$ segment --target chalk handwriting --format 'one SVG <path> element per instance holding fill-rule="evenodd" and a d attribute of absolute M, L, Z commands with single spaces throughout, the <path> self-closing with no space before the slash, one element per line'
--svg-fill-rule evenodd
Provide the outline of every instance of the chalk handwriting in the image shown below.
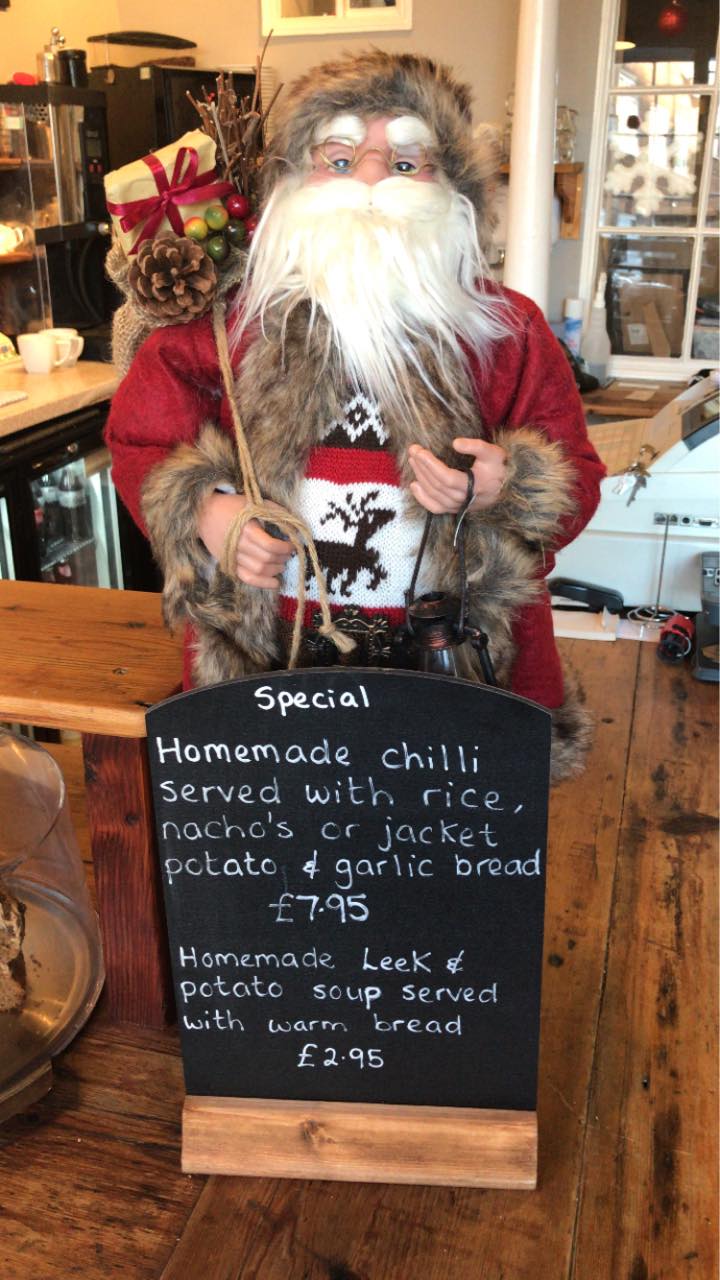
<path fill-rule="evenodd" d="M 488 748 L 482 728 L 470 720 L 454 735 L 453 722 L 441 716 L 414 732 L 412 711 L 383 720 L 380 685 L 337 669 L 319 687 L 264 679 L 247 685 L 251 715 L 183 722 L 161 721 L 163 732 L 149 732 L 162 877 L 168 904 L 178 903 L 172 951 L 181 1032 L 212 1057 L 215 1037 L 241 1060 L 280 1061 L 284 1075 L 304 1081 L 290 1097 L 323 1097 L 319 1078 L 375 1079 L 408 1063 L 436 1063 L 441 1052 L 471 1079 L 476 1058 L 515 1005 L 529 1007 L 521 963 L 507 965 L 510 953 L 522 949 L 525 903 L 543 899 L 544 852 L 521 762 Z"/>
<path fill-rule="evenodd" d="M 276 693 L 272 686 L 265 685 L 255 691 L 254 697 L 260 710 L 265 712 L 277 709 L 283 718 L 287 715 L 290 708 L 305 710 L 365 709 L 369 709 L 370 703 L 364 684 L 358 684 L 355 691 L 350 690 L 338 691 L 331 688 L 321 690 L 311 695 L 300 692 L 295 694 L 283 689 Z"/>

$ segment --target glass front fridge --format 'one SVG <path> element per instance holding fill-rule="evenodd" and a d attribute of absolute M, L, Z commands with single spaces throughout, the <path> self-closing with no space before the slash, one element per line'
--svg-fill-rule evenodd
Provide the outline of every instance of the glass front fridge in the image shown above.
<path fill-rule="evenodd" d="M 0 477 L 0 578 L 11 579 L 15 577 L 9 521 L 9 505 L 2 480 Z"/>
<path fill-rule="evenodd" d="M 117 498 L 110 474 L 110 457 L 102 436 L 108 406 L 97 406 L 62 418 L 0 442 L 0 576 L 25 580 L 55 582 L 68 585 L 155 590 L 159 589 L 158 575 L 147 546 Z"/>

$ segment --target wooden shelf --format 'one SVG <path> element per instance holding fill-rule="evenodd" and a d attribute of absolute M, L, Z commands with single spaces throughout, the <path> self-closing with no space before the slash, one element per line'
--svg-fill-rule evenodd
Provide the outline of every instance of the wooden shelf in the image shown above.
<path fill-rule="evenodd" d="M 33 168 L 52 168 L 52 160 L 32 157 L 28 159 L 21 157 L 8 157 L 2 156 L 0 159 L 0 170 L 17 170 L 28 165 Z"/>
<path fill-rule="evenodd" d="M 554 165 L 555 183 L 555 191 L 560 201 L 561 209 L 560 238 L 569 239 L 579 239 L 582 208 L 582 197 L 584 185 L 584 164 L 574 163 L 559 163 Z M 510 166 L 507 164 L 500 167 L 500 173 L 510 175 Z"/>

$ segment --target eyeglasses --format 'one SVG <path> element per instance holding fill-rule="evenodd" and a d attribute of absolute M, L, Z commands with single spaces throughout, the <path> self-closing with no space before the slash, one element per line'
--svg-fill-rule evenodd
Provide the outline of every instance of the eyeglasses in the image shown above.
<path fill-rule="evenodd" d="M 358 156 L 356 144 L 350 139 L 339 137 L 329 137 L 313 147 L 311 153 L 315 163 L 320 162 L 335 174 L 349 174 L 353 172 L 364 157 L 372 152 L 382 156 L 392 174 L 411 177 L 415 176 L 424 169 L 434 169 L 436 162 L 435 153 L 421 144 L 409 144 L 393 147 L 389 151 L 372 147 L 361 150 Z"/>

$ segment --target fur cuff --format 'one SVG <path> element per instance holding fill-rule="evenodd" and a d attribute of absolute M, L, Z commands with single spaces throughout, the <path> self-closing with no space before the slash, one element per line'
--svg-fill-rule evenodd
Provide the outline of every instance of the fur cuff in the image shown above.
<path fill-rule="evenodd" d="M 507 452 L 507 478 L 498 502 L 493 507 L 479 511 L 476 517 L 514 533 L 539 551 L 551 543 L 559 531 L 561 519 L 573 510 L 572 492 L 574 473 L 559 444 L 550 442 L 533 429 L 519 429 L 495 434 L 494 441 Z"/>
<path fill-rule="evenodd" d="M 166 621 L 172 627 L 189 616 L 188 599 L 197 594 L 200 584 L 207 584 L 213 575 L 213 562 L 198 535 L 197 524 L 199 509 L 209 492 L 221 485 L 241 489 L 232 441 L 214 425 L 206 424 L 201 430 L 196 445 L 182 444 L 149 472 L 142 489 L 142 510 L 154 554 L 164 573 L 163 609 Z"/>
<path fill-rule="evenodd" d="M 564 671 L 565 699 L 561 706 L 551 710 L 551 768 L 550 775 L 551 785 L 576 776 L 583 772 L 587 762 L 587 755 L 592 744 L 593 730 L 592 715 L 583 707 L 584 696 L 582 690 Z"/>

